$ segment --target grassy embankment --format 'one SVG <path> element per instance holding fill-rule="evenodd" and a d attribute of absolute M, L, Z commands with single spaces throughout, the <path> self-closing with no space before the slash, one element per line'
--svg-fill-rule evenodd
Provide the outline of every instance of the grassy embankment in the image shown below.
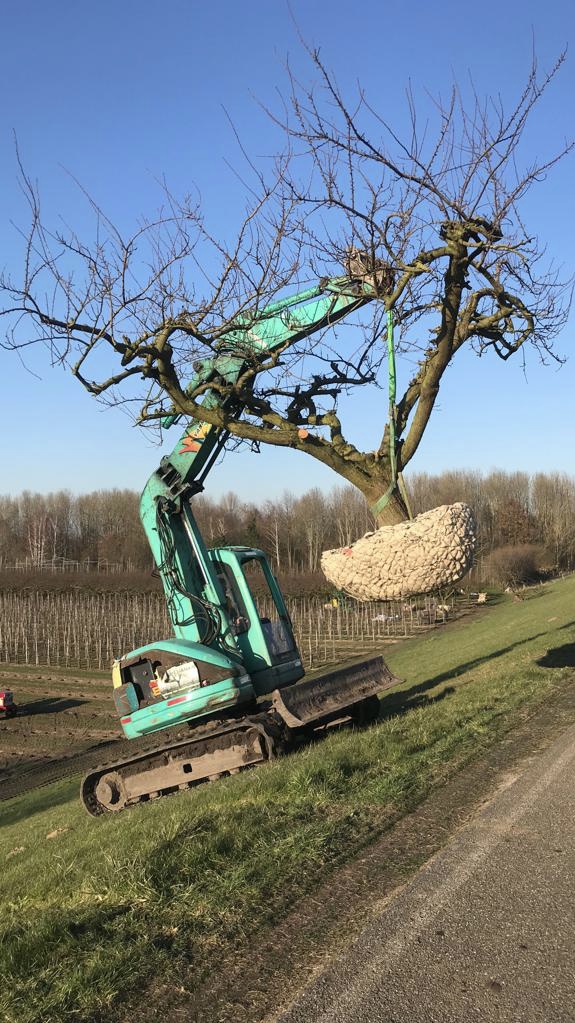
<path fill-rule="evenodd" d="M 280 919 L 298 897 L 312 890 L 338 863 L 354 854 L 464 762 L 488 746 L 573 676 L 575 578 L 536 589 L 521 603 L 505 602 L 480 616 L 390 648 L 386 656 L 392 669 L 406 680 L 402 690 L 383 699 L 381 722 L 364 732 L 339 731 L 318 744 L 264 768 L 109 819 L 87 819 L 77 800 L 77 783 L 62 783 L 0 805 L 0 860 L 3 869 L 1 931 L 3 978 L 0 994 L 0 1017 L 21 1023 L 112 1018 L 122 999 L 158 976 L 178 984 L 178 967 L 185 961 L 197 965 L 197 978 L 218 967 L 218 951 L 250 940 L 259 927 Z"/>

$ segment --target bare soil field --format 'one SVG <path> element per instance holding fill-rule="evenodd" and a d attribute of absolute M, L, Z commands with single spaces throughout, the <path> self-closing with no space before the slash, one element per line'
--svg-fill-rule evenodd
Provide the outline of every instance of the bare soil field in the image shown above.
<path fill-rule="evenodd" d="M 0 688 L 12 688 L 18 708 L 18 716 L 7 720 L 0 720 L 0 798 L 6 798 L 34 785 L 63 776 L 70 770 L 84 770 L 83 766 L 102 759 L 105 747 L 120 741 L 120 727 L 117 720 L 111 693 L 111 682 L 108 673 L 88 673 L 75 670 L 25 665 L 3 665 L 0 671 Z"/>

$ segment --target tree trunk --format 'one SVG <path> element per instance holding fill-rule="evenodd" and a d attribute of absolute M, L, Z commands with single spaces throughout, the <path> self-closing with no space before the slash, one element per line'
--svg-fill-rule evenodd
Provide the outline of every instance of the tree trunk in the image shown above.
<path fill-rule="evenodd" d="M 397 524 L 410 518 L 404 501 L 397 487 L 391 494 L 385 507 L 380 512 L 373 512 L 374 507 L 387 491 L 390 481 L 384 479 L 379 482 L 371 480 L 364 486 L 358 486 L 366 499 L 373 513 L 377 527 Z"/>
<path fill-rule="evenodd" d="M 395 525 L 409 519 L 409 512 L 397 485 L 389 497 L 385 507 L 380 511 L 373 510 L 387 492 L 391 482 L 391 472 L 387 460 L 376 461 L 372 458 L 364 462 L 362 466 L 340 459 L 332 459 L 324 456 L 321 460 L 360 491 L 364 497 L 375 520 L 377 528 L 386 525 Z"/>

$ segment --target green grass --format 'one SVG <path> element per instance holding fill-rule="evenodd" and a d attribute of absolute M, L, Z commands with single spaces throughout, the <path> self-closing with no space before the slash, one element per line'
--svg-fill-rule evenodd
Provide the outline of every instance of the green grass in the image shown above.
<path fill-rule="evenodd" d="M 506 602 L 469 621 L 391 647 L 385 655 L 391 668 L 406 680 L 401 690 L 383 699 L 384 720 L 365 732 L 341 731 L 270 766 L 111 818 L 91 820 L 79 806 L 76 783 L 64 782 L 0 805 L 0 860 L 3 870 L 0 954 L 3 967 L 0 1018 L 11 1023 L 28 1023 L 111 1017 L 121 1001 L 157 977 L 176 982 L 182 962 L 198 963 L 198 974 L 218 969 L 218 953 L 250 939 L 260 926 L 279 920 L 296 900 L 418 802 L 450 772 L 489 745 L 573 675 L 569 646 L 575 642 L 575 578 L 534 590 L 523 603 Z M 546 667 L 536 663 L 554 650 L 550 663 L 568 666 Z"/>

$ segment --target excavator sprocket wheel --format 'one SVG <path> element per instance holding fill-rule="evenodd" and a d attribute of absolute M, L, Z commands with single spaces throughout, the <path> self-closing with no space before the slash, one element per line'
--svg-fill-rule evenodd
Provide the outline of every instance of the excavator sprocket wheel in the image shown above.
<path fill-rule="evenodd" d="M 112 771 L 102 776 L 98 782 L 95 789 L 95 796 L 98 801 L 104 808 L 110 812 L 116 812 L 125 808 L 126 802 L 126 796 L 121 777 L 118 773 Z"/>

